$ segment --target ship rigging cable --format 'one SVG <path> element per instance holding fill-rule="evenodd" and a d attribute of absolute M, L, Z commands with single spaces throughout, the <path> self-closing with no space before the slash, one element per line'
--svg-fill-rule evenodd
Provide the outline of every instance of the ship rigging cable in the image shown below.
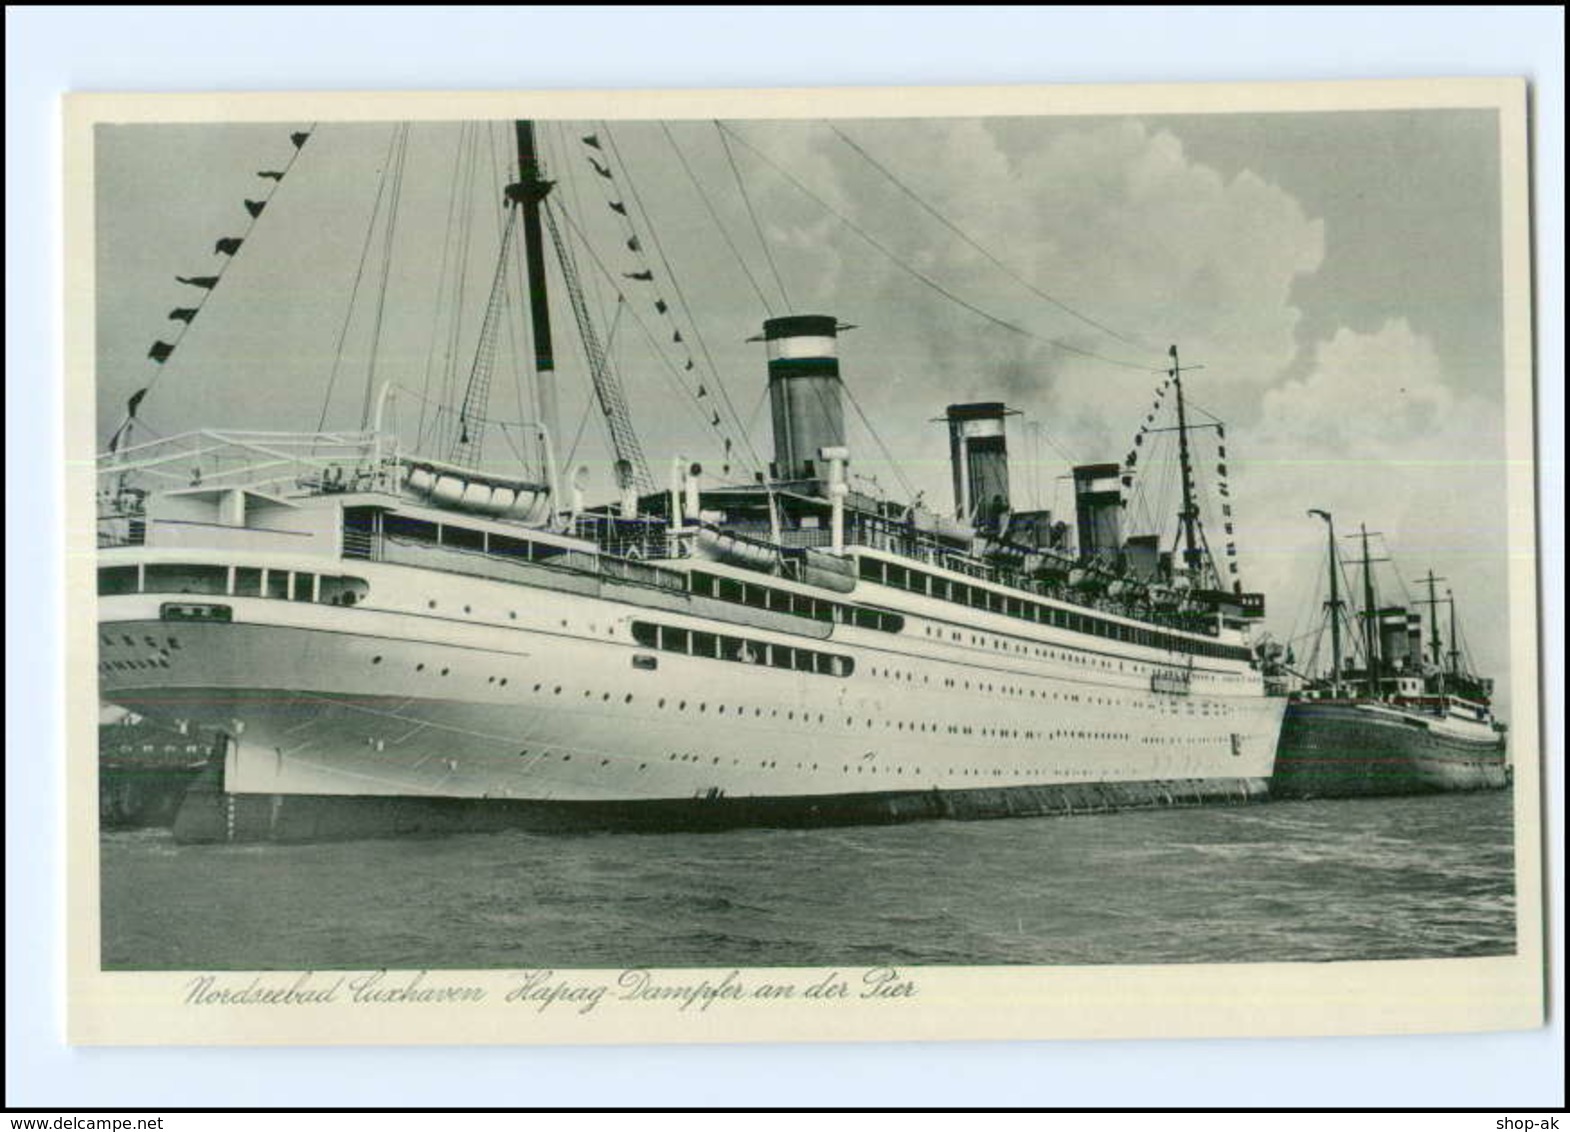
<path fill-rule="evenodd" d="M 386 153 L 383 158 L 377 193 L 369 217 L 358 263 L 334 349 L 333 362 L 328 376 L 317 427 L 318 432 L 324 431 L 330 410 L 332 397 L 339 371 L 344 359 L 346 342 L 356 308 L 358 292 L 364 279 L 365 271 L 379 219 L 382 214 L 382 204 L 389 184 L 392 161 L 398 142 L 400 130 L 396 125 L 389 137 Z"/>
<path fill-rule="evenodd" d="M 759 221 L 733 155 L 724 125 L 718 120 L 713 121 L 731 171 L 758 239 L 761 249 L 779 288 L 787 310 L 792 306 L 781 275 L 773 258 Z"/>
<path fill-rule="evenodd" d="M 1155 355 L 1162 354 L 1160 350 L 1114 329 L 1086 315 L 1035 286 L 941 213 L 837 126 L 830 122 L 829 129 L 926 212 L 1014 280 L 1040 298 L 1086 324 L 1128 345 Z"/>
<path fill-rule="evenodd" d="M 696 340 L 726 411 L 739 428 L 741 419 L 729 396 L 727 388 L 714 361 L 684 291 L 665 251 L 657 229 L 638 189 L 630 167 L 622 155 L 614 134 L 607 122 L 602 121 L 597 125 L 604 134 L 612 156 L 626 177 L 627 185 L 667 277 L 685 314 L 688 327 Z M 761 469 L 763 465 L 751 443 L 750 437 L 743 432 L 740 438 L 749 455 L 753 469 Z"/>
<path fill-rule="evenodd" d="M 260 200 L 243 200 L 249 218 L 241 236 L 219 239 L 213 254 L 225 256 L 213 277 L 175 277 L 179 282 L 199 287 L 203 292 L 193 307 L 181 307 L 170 311 L 167 318 L 183 324 L 174 334 L 172 342 L 156 341 L 147 356 L 156 367 L 144 386 L 133 393 L 128 400 L 124 418 L 111 435 L 107 447 L 111 452 L 129 438 L 129 430 L 133 421 L 138 421 L 137 412 L 141 403 L 154 388 L 165 370 L 167 361 L 176 352 L 242 247 L 298 159 L 306 143 L 315 132 L 317 123 L 313 122 L 304 129 L 290 133 L 293 150 L 282 170 L 259 171 L 256 176 L 273 182 L 273 188 Z"/>
<path fill-rule="evenodd" d="M 904 261 L 889 248 L 836 209 L 797 178 L 779 165 L 737 132 L 723 123 L 718 123 L 727 134 L 745 146 L 801 192 L 809 197 L 896 266 L 933 291 L 964 309 L 1005 330 L 1055 347 L 1069 353 L 1117 367 L 1142 371 L 1149 370 L 1149 365 L 1107 357 L 1058 339 L 1046 337 L 996 315 L 954 293 L 920 270 Z"/>
<path fill-rule="evenodd" d="M 625 308 L 630 314 L 649 346 L 651 356 L 661 364 L 682 396 L 681 401 L 689 406 L 703 425 L 708 426 L 710 421 L 703 415 L 693 392 L 686 385 L 681 371 L 671 361 L 664 351 L 663 347 L 645 321 L 637 312 L 636 307 L 622 295 L 617 287 L 615 275 L 604 262 L 570 214 L 564 210 L 558 210 L 561 219 L 603 277 L 617 293 L 618 302 L 625 302 Z"/>
<path fill-rule="evenodd" d="M 661 128 L 665 137 L 719 232 L 757 297 L 761 306 L 771 318 L 774 313 L 772 307 L 717 212 L 712 202 L 694 173 L 685 155 L 678 145 L 667 123 L 661 122 Z"/>

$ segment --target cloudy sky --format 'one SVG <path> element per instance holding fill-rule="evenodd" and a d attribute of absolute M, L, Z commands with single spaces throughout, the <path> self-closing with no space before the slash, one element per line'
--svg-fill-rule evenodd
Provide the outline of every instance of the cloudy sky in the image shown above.
<path fill-rule="evenodd" d="M 1066 511 L 1069 462 L 1122 459 L 1152 405 L 1168 343 L 1180 346 L 1192 401 L 1226 422 L 1229 478 L 1244 585 L 1268 593 L 1273 633 L 1287 638 L 1309 627 L 1324 534 L 1306 508 L 1333 510 L 1343 532 L 1365 521 L 1398 559 L 1389 587 L 1434 567 L 1461 595 L 1465 633 L 1481 669 L 1505 675 L 1504 443 L 1498 132 L 1491 111 L 1417 111 L 952 120 L 551 124 L 540 127 L 556 197 L 596 248 L 578 263 L 611 344 L 655 476 L 677 451 L 720 472 L 730 436 L 734 477 L 770 454 L 762 346 L 746 341 L 770 313 L 830 313 L 857 327 L 841 338 L 842 373 L 875 438 L 852 409 L 849 441 L 857 470 L 892 494 L 948 505 L 946 443 L 932 420 L 951 401 L 1001 398 L 1024 415 L 1011 420 L 1016 503 Z M 417 123 L 402 142 L 394 124 L 319 124 L 232 263 L 213 244 L 247 230 L 245 199 L 263 199 L 292 153 L 292 121 L 269 126 L 99 126 L 97 141 L 99 438 L 109 437 L 133 392 L 154 382 L 139 415 L 161 435 L 211 424 L 294 429 L 359 425 L 380 305 L 374 379 L 433 394 L 467 376 L 492 265 L 509 128 Z M 593 413 L 567 306 L 558 304 L 563 446 L 591 468 L 592 491 L 609 492 L 604 430 Z M 492 392 L 492 414 L 516 417 L 527 398 L 522 329 L 507 323 Z M 150 362 L 148 348 L 181 330 L 167 313 L 203 297 L 173 277 L 216 274 L 225 276 L 167 364 Z M 460 287 L 453 196 L 475 203 L 462 324 L 435 313 Z M 629 251 L 605 192 L 630 204 L 647 261 Z M 1170 530 L 1175 517 L 1153 488 L 1139 515 Z M 1214 435 L 1199 442 L 1202 480 L 1214 484 Z M 392 169 L 401 169 L 394 232 L 387 235 Z M 590 156 L 609 164 L 614 182 L 593 172 Z M 650 265 L 653 284 L 622 277 Z"/>

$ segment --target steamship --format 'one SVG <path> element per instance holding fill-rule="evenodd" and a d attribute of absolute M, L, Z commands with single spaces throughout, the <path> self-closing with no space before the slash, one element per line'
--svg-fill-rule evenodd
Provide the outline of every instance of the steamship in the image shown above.
<path fill-rule="evenodd" d="M 408 393 L 383 385 L 368 429 L 298 434 L 211 430 L 117 446 L 100 458 L 97 646 L 101 698 L 154 722 L 220 736 L 219 749 L 182 799 L 173 829 L 183 841 L 304 840 L 494 828 L 667 830 L 1041 815 L 1258 800 L 1266 796 L 1285 699 L 1272 695 L 1248 637 L 1264 598 L 1222 585 L 1201 541 L 1184 431 L 1183 551 L 1161 551 L 1156 536 L 1124 537 L 1121 464 L 1075 467 L 1073 525 L 1011 506 L 1006 404 L 991 401 L 947 406 L 954 508 L 944 513 L 866 493 L 851 478 L 839 360 L 844 323 L 817 313 L 768 318 L 761 330 L 775 459 L 749 483 L 721 482 L 681 456 L 656 488 L 628 425 L 624 394 L 603 366 L 592 373 L 617 446 L 615 499 L 589 506 L 579 475 L 560 485 L 549 380 L 554 369 L 540 218 L 548 193 L 530 122 L 517 123 L 519 178 L 505 197 L 525 247 L 540 420 L 528 425 L 541 459 L 508 475 L 462 458 L 484 412 L 471 380 L 457 442 L 435 455 L 406 446 L 396 419 Z M 1182 374 L 1174 352 L 1170 374 L 1182 419 Z"/>
<path fill-rule="evenodd" d="M 1327 798 L 1455 792 L 1505 788 L 1512 781 L 1505 738 L 1507 725 L 1493 717 L 1493 680 L 1470 671 L 1460 647 L 1453 593 L 1439 598 L 1433 571 L 1424 578 L 1429 597 L 1416 603 L 1430 610 L 1426 660 L 1421 610 L 1379 602 L 1366 527 L 1360 531 L 1362 589 L 1361 632 L 1354 632 L 1342 591 L 1340 562 L 1331 513 L 1314 510 L 1328 527 L 1329 592 L 1324 628 L 1332 646 L 1328 672 L 1308 678 L 1293 692 L 1285 714 L 1271 791 L 1281 798 Z M 1448 605 L 1450 649 L 1444 650 L 1439 619 L 1439 606 Z"/>

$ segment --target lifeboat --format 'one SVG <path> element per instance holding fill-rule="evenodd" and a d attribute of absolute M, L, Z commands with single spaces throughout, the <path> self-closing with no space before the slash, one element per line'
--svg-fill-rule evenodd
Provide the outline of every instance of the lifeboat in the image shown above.
<path fill-rule="evenodd" d="M 779 554 L 774 545 L 705 525 L 698 529 L 695 541 L 695 549 L 707 559 L 754 570 L 771 571 L 778 562 Z"/>
<path fill-rule="evenodd" d="M 526 481 L 505 478 L 427 459 L 406 461 L 404 487 L 410 494 L 426 502 L 446 509 L 531 523 L 538 523 L 549 514 L 550 494 L 548 487 Z"/>

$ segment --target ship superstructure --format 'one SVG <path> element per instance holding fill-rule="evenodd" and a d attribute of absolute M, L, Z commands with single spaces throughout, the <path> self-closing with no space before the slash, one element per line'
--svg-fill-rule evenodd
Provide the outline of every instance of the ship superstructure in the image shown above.
<path fill-rule="evenodd" d="M 624 393 L 586 347 L 617 455 L 618 500 L 588 507 L 579 482 L 559 486 L 544 395 L 534 430 L 544 459 L 518 476 L 483 471 L 464 458 L 472 426 L 484 413 L 472 378 L 453 443 L 435 456 L 405 448 L 396 425 L 400 392 L 386 387 L 367 430 L 296 435 L 212 430 L 116 448 L 100 464 L 99 663 L 102 698 L 147 718 L 220 735 L 222 753 L 184 799 L 175 828 L 184 839 L 313 838 L 499 826 L 672 828 L 1025 815 L 1261 798 L 1270 775 L 1284 700 L 1269 695 L 1248 638 L 1263 598 L 1223 587 L 1196 539 L 1185 447 L 1183 560 L 1121 530 L 1120 464 L 1075 468 L 1077 547 L 1065 522 L 1010 506 L 1005 404 L 961 403 L 947 408 L 955 503 L 952 514 L 869 496 L 851 486 L 836 317 L 796 314 L 767 319 L 761 333 L 774 437 L 773 465 L 752 484 L 722 483 L 679 456 L 657 488 L 631 429 Z M 506 195 L 523 230 L 532 275 L 543 239 L 535 209 L 549 190 L 520 123 L 520 181 Z M 530 278 L 537 362 L 550 369 L 543 275 Z"/>

